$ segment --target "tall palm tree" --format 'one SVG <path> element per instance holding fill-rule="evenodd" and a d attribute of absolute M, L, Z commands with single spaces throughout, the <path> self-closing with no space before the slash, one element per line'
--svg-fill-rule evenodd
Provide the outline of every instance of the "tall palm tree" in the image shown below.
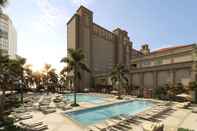
<path fill-rule="evenodd" d="M 42 86 L 43 80 L 43 76 L 41 72 L 35 71 L 37 72 L 33 72 L 32 76 L 33 74 L 33 80 L 35 84 L 36 90 L 40 91 L 40 89 L 44 88 Z"/>
<path fill-rule="evenodd" d="M 50 82 L 49 79 L 49 73 L 52 69 L 52 66 L 49 64 L 45 64 L 44 67 L 42 75 L 43 73 L 43 82 L 45 89 L 46 87 L 47 93 L 48 95 L 49 93 Z"/>
<path fill-rule="evenodd" d="M 128 83 L 128 79 L 126 75 L 128 72 L 127 68 L 126 70 L 125 67 L 122 65 L 121 65 L 117 64 L 119 65 L 114 65 L 114 66 L 111 73 L 110 74 L 111 79 L 112 83 L 117 83 L 118 89 L 118 95 L 117 99 L 122 99 L 121 96 L 121 86 L 122 88 L 123 84 L 127 84 Z"/>
<path fill-rule="evenodd" d="M 76 97 L 78 88 L 78 82 L 80 82 L 81 78 L 81 71 L 91 72 L 90 71 L 90 70 L 85 64 L 85 55 L 83 51 L 84 50 L 79 49 L 73 50 L 75 49 L 68 49 L 68 57 L 61 58 L 63 59 L 60 61 L 66 63 L 66 67 L 63 68 L 62 72 L 73 73 L 74 79 L 74 104 L 73 102 L 72 106 L 79 106 L 76 101 Z"/>
<path fill-rule="evenodd" d="M 7 54 L 6 56 L 3 52 L 3 50 L 0 50 L 0 89 L 2 93 L 2 95 L 0 97 L 1 97 L 0 116 L 4 116 L 2 114 L 4 109 L 5 99 L 6 89 L 8 81 L 9 71 L 8 65 L 9 63 L 9 58 Z"/>
<path fill-rule="evenodd" d="M 26 85 L 24 77 L 24 65 L 26 61 L 26 59 L 22 58 L 18 58 L 15 60 L 10 60 L 10 75 L 13 74 L 15 78 L 15 79 L 18 83 L 19 89 L 20 89 L 21 97 L 21 103 L 23 103 L 23 94 L 24 88 Z"/>
<path fill-rule="evenodd" d="M 56 73 L 55 69 L 51 69 L 48 73 L 48 77 L 49 85 L 50 88 L 48 89 L 54 92 L 57 91 L 58 88 L 57 87 L 59 86 L 58 82 L 58 78 L 59 78 L 57 73 Z"/>
<path fill-rule="evenodd" d="M 34 84 L 33 73 L 32 69 L 32 65 L 28 65 L 30 64 L 24 66 L 24 79 L 25 85 L 28 87 L 26 88 L 31 88 Z"/>

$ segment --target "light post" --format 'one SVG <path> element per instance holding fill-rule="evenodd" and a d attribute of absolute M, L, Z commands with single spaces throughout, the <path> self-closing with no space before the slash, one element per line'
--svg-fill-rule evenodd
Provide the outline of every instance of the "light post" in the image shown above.
<path fill-rule="evenodd" d="M 20 81 L 19 79 L 18 83 L 21 95 L 21 102 L 23 105 L 23 85 L 21 84 L 23 84 L 21 79 Z"/>

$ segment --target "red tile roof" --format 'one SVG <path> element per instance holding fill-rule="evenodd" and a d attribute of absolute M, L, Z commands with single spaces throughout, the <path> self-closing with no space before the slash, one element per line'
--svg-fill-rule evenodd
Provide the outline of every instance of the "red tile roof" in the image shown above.
<path fill-rule="evenodd" d="M 194 44 L 189 44 L 191 45 L 183 45 L 171 47 L 163 48 L 159 49 L 155 51 L 152 51 L 151 54 L 154 53 L 158 53 L 167 51 L 177 49 L 188 47 L 192 46 Z"/>

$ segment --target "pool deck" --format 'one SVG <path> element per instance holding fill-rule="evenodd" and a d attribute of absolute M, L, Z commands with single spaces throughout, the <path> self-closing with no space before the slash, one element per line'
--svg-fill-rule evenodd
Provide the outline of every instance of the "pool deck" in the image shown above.
<path fill-rule="evenodd" d="M 59 109 L 57 109 L 56 112 L 49 114 L 46 115 L 39 111 L 34 111 L 30 112 L 33 116 L 33 118 L 28 120 L 24 120 L 24 122 L 34 122 L 43 121 L 43 123 L 48 125 L 48 131 L 61 131 L 65 130 L 74 131 L 83 131 L 88 129 L 80 126 L 73 121 L 69 118 L 64 115 L 65 111 L 63 111 Z M 197 126 L 196 121 L 197 123 L 197 114 L 193 113 L 192 113 L 190 109 L 181 109 L 177 108 L 176 110 L 164 119 L 161 119 L 164 124 L 164 131 L 177 131 L 177 128 L 180 127 L 192 129 L 196 131 L 197 131 Z M 72 111 L 89 108 L 97 106 L 99 106 L 94 104 L 85 102 L 80 102 L 80 107 L 76 107 L 73 109 L 68 111 Z M 144 120 L 140 120 L 142 123 L 138 125 L 132 124 L 134 126 L 132 126 L 134 131 L 143 131 L 142 127 L 144 123 L 149 123 L 149 121 Z M 114 98 L 116 97 L 108 97 L 104 98 L 107 99 L 107 103 L 103 103 L 103 105 L 108 104 L 110 104 L 122 101 L 123 100 L 118 100 Z M 154 101 L 158 102 L 158 101 L 153 99 L 152 101 Z M 51 96 L 54 97 L 54 95 Z M 52 105 L 54 104 L 53 102 Z"/>

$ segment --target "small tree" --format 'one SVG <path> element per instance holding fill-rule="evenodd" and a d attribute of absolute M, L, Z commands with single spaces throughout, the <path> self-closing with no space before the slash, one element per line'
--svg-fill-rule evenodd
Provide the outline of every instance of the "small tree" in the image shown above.
<path fill-rule="evenodd" d="M 154 94 L 153 94 L 155 98 L 161 99 L 165 99 L 165 97 L 167 94 L 167 90 L 165 86 L 160 86 L 154 89 Z"/>
<path fill-rule="evenodd" d="M 118 95 L 117 99 L 122 99 L 121 94 L 121 87 L 123 87 L 123 84 L 127 84 L 128 82 L 128 77 L 127 79 L 126 75 L 128 72 L 127 68 L 126 70 L 125 67 L 122 65 L 115 65 L 113 68 L 111 73 L 110 74 L 112 83 L 117 83 L 118 89 Z"/>
<path fill-rule="evenodd" d="M 190 91 L 193 91 L 197 89 L 197 82 L 196 81 L 192 81 L 191 83 L 190 81 L 188 87 Z"/>

